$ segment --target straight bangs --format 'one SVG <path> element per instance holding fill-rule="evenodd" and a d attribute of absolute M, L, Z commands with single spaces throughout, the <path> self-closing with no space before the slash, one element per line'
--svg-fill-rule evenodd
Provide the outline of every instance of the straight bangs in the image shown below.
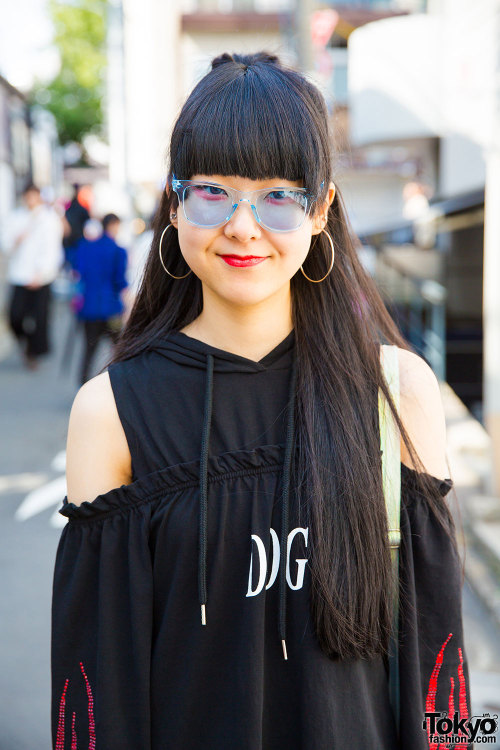
<path fill-rule="evenodd" d="M 302 185 L 319 199 L 321 182 L 325 181 L 321 194 L 326 195 L 329 177 L 328 161 L 325 157 L 325 145 L 313 124 L 312 113 L 317 106 L 304 90 L 304 80 L 296 81 L 297 74 L 289 70 L 285 76 L 282 70 L 267 63 L 255 63 L 249 68 L 236 73 L 228 64 L 215 68 L 195 88 L 186 103 L 173 131 L 170 152 L 170 171 L 179 179 L 189 179 L 196 174 L 230 176 L 234 175 L 255 180 L 278 178 L 290 181 L 302 180 Z"/>

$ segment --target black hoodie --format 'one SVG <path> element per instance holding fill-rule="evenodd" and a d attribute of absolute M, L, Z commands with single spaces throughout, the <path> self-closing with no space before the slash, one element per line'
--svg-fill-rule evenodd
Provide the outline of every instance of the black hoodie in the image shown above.
<path fill-rule="evenodd" d="M 69 518 L 59 542 L 54 579 L 52 631 L 52 718 L 54 749 L 61 750 L 324 750 L 428 749 L 427 732 L 421 728 L 426 708 L 449 711 L 451 689 L 455 707 L 470 714 L 467 662 L 463 647 L 460 564 L 450 542 L 416 488 L 414 472 L 402 465 L 400 646 L 401 742 L 398 746 L 388 690 L 387 665 L 382 656 L 369 660 L 330 660 L 319 648 L 310 619 L 309 533 L 290 481 L 295 386 L 294 331 L 259 362 L 217 349 L 176 331 L 158 340 L 153 349 L 109 367 L 111 384 L 132 457 L 133 481 L 77 506 L 64 499 L 61 513 Z M 434 479 L 443 498 L 452 484 Z"/>

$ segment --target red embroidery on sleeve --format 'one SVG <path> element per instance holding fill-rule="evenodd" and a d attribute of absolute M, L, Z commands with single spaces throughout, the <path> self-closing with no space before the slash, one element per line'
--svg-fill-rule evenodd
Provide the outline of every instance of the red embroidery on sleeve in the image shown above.
<path fill-rule="evenodd" d="M 443 661 L 443 655 L 447 644 L 452 636 L 452 633 L 450 633 L 441 648 L 436 658 L 435 665 L 431 674 L 428 691 L 426 699 L 426 712 L 435 712 L 435 701 L 437 689 L 437 682 L 439 674 Z"/>
<path fill-rule="evenodd" d="M 77 737 L 75 727 L 75 719 L 76 715 L 74 711 L 72 717 L 72 735 L 71 746 L 71 750 L 77 750 Z"/>
<path fill-rule="evenodd" d="M 91 688 L 86 674 L 82 663 L 80 663 L 80 667 L 86 684 L 87 695 L 88 699 L 88 707 L 89 729 L 89 750 L 95 750 L 95 724 L 93 710 L 93 698 Z"/>
<path fill-rule="evenodd" d="M 436 658 L 435 664 L 430 677 L 425 707 L 426 712 L 435 712 L 435 707 L 438 677 L 443 661 L 444 651 L 453 633 L 450 633 L 441 648 Z M 457 669 L 459 688 L 459 708 L 460 720 L 469 718 L 466 697 L 466 687 L 463 666 L 463 658 L 462 649 L 458 647 L 459 663 Z M 453 677 L 450 677 L 450 691 L 448 703 L 448 718 L 453 721 L 454 713 L 455 715 L 454 692 L 455 682 Z M 428 723 L 427 728 L 427 733 L 429 745 L 429 750 L 449 750 L 450 745 L 444 745 L 436 743 L 430 741 L 430 728 Z M 464 736 L 463 732 L 459 729 L 459 735 Z"/>
<path fill-rule="evenodd" d="M 450 692 L 449 696 L 448 715 L 450 717 L 452 717 L 455 711 L 454 704 L 454 680 L 451 676 L 450 679 Z"/>
<path fill-rule="evenodd" d="M 87 696 L 88 706 L 89 741 L 88 750 L 95 750 L 96 746 L 94 710 L 93 696 L 91 687 L 84 668 L 83 663 L 80 662 L 80 667 L 85 683 Z M 59 706 L 58 725 L 55 748 L 54 750 L 64 750 L 65 744 L 65 713 L 66 695 L 69 682 L 69 678 L 67 678 L 64 687 Z M 71 732 L 71 750 L 78 750 L 77 743 L 77 738 L 75 726 L 76 718 L 76 714 L 74 711 L 72 715 Z"/>
<path fill-rule="evenodd" d="M 64 750 L 64 743 L 65 727 L 64 723 L 65 719 L 65 711 L 66 693 L 69 681 L 69 677 L 65 683 L 59 706 L 58 725 L 56 740 L 55 750 Z"/>
<path fill-rule="evenodd" d="M 466 698 L 466 690 L 465 679 L 463 669 L 463 662 L 462 649 L 458 648 L 459 657 L 460 661 L 457 669 L 459 682 L 459 708 L 461 717 L 468 717 L 468 712 Z"/>

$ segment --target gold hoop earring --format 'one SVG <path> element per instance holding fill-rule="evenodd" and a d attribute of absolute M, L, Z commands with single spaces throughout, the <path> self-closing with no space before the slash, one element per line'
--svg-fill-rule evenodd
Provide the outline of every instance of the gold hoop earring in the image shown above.
<path fill-rule="evenodd" d="M 311 282 L 315 283 L 319 283 L 325 279 L 330 273 L 333 267 L 334 263 L 334 258 L 335 258 L 333 241 L 329 233 L 324 229 L 321 231 L 326 233 L 330 244 L 332 253 L 332 257 L 330 266 L 325 276 L 318 280 L 314 280 L 307 276 L 303 269 L 301 265 L 300 269 L 301 271 L 306 278 Z"/>
<path fill-rule="evenodd" d="M 166 267 L 163 260 L 162 255 L 162 244 L 163 238 L 167 230 L 173 224 L 168 224 L 163 231 L 160 238 L 159 249 L 159 255 L 161 263 L 164 269 L 168 275 L 175 279 L 182 279 L 187 277 L 191 273 L 191 269 L 187 274 L 180 276 L 176 276 L 170 273 Z"/>

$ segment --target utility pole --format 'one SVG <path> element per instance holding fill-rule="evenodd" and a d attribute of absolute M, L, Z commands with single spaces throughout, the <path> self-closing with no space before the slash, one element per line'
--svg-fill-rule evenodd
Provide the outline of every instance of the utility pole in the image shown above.
<path fill-rule="evenodd" d="M 298 65 L 301 70 L 306 73 L 312 71 L 314 67 L 314 61 L 311 31 L 311 19 L 315 4 L 313 0 L 295 0 L 295 24 L 296 32 Z"/>
<path fill-rule="evenodd" d="M 495 63 L 492 75 L 494 83 L 492 87 L 492 115 L 490 135 L 486 150 L 485 219 L 483 284 L 483 343 L 484 351 L 483 402 L 485 426 L 491 438 L 494 485 L 492 489 L 496 494 L 500 494 L 500 291 L 500 109 L 500 0 L 495 0 L 494 25 L 492 32 L 495 45 Z"/>
<path fill-rule="evenodd" d="M 124 28 L 123 13 L 123 0 L 112 0 L 108 5 L 108 29 L 107 40 L 108 68 L 107 73 L 108 77 L 106 111 L 106 116 L 108 131 L 108 137 L 111 148 L 109 170 L 111 183 L 121 189 L 126 189 L 128 185 L 126 126 L 127 118 L 125 88 Z"/>

